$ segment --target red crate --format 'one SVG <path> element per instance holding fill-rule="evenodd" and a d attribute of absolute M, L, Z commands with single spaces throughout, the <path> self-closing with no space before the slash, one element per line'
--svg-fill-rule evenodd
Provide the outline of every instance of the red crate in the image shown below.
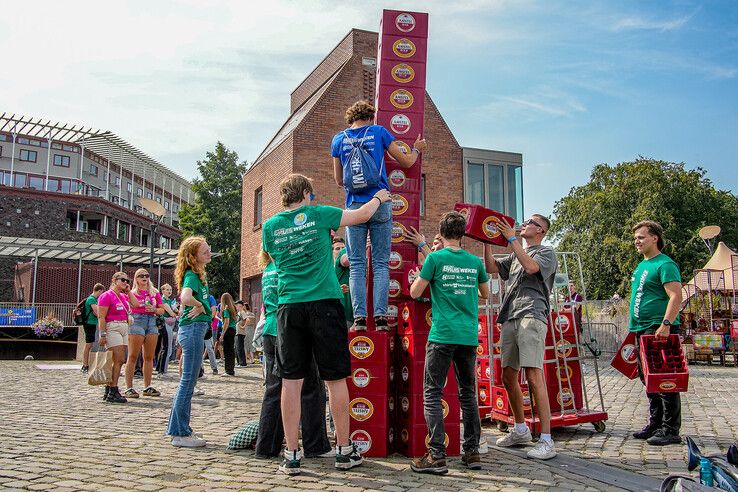
<path fill-rule="evenodd" d="M 489 327 L 487 315 L 478 315 L 478 335 L 479 339 L 488 338 L 489 332 L 488 327 Z"/>
<path fill-rule="evenodd" d="M 394 382 L 391 382 L 389 375 L 390 366 L 386 363 L 368 364 L 358 360 L 352 360 L 351 376 L 346 379 L 350 397 L 354 398 L 360 396 L 372 395 L 385 396 L 394 394 Z"/>
<path fill-rule="evenodd" d="M 378 47 L 379 59 L 383 60 L 412 61 L 426 63 L 427 59 L 427 39 L 402 35 L 385 35 L 380 38 L 380 43 Z"/>
<path fill-rule="evenodd" d="M 428 14 L 419 12 L 401 11 L 384 9 L 380 26 L 380 39 L 384 39 L 387 36 L 408 36 L 416 38 L 428 38 Z"/>
<path fill-rule="evenodd" d="M 480 383 L 484 381 L 489 382 L 491 379 L 492 373 L 490 365 L 490 359 L 478 359 L 477 362 L 477 378 L 480 382 Z"/>
<path fill-rule="evenodd" d="M 407 191 L 420 193 L 421 189 L 421 181 L 420 177 L 415 176 L 414 170 L 421 170 L 420 166 L 413 165 L 411 168 L 405 169 L 394 163 L 392 163 L 391 170 L 389 164 L 387 167 L 387 180 L 392 192 L 398 192 L 402 193 Z"/>
<path fill-rule="evenodd" d="M 565 358 L 569 361 L 578 357 L 579 355 L 577 346 L 574 342 L 570 342 L 565 340 L 558 340 L 555 344 L 556 350 L 555 355 L 553 346 L 546 347 L 544 358 L 550 363 L 554 363 L 555 359 L 554 357 L 558 356 L 560 362 L 563 362 Z"/>
<path fill-rule="evenodd" d="M 496 357 L 492 359 L 492 375 L 491 379 L 494 385 L 502 385 L 502 365 L 500 357 Z"/>
<path fill-rule="evenodd" d="M 378 86 L 376 105 L 378 113 L 384 112 L 393 113 L 399 111 L 406 113 L 424 114 L 425 90 L 420 87 L 408 87 L 397 84 L 382 84 Z"/>
<path fill-rule="evenodd" d="M 393 244 L 391 249 L 389 269 L 399 270 L 404 265 L 402 263 L 417 263 L 418 255 L 417 247 L 409 241 L 404 241 L 404 242 Z"/>
<path fill-rule="evenodd" d="M 399 315 L 398 324 L 398 334 L 401 335 L 406 333 L 429 334 L 432 323 L 432 307 L 430 303 L 414 301 L 398 302 Z"/>
<path fill-rule="evenodd" d="M 385 457 L 394 452 L 395 429 L 392 425 L 384 426 L 370 426 L 357 423 L 352 421 L 350 437 L 357 449 L 363 456 L 370 457 Z"/>
<path fill-rule="evenodd" d="M 418 424 L 416 425 L 402 425 L 398 426 L 396 441 L 396 450 L 401 453 L 409 457 L 418 457 L 423 455 L 427 451 L 430 438 L 426 424 Z M 449 456 L 458 456 L 460 453 L 460 424 L 445 424 L 444 427 L 445 434 L 444 443 L 446 447 L 446 454 Z"/>
<path fill-rule="evenodd" d="M 405 112 L 399 111 L 382 111 L 377 114 L 375 120 L 376 124 L 383 126 L 397 139 L 405 141 L 412 146 L 417 136 L 424 134 L 424 121 L 422 113 Z"/>
<path fill-rule="evenodd" d="M 398 218 L 409 218 L 411 221 L 417 219 L 419 222 L 420 212 L 420 193 L 418 192 L 402 191 L 404 192 L 396 192 L 392 193 L 391 198 L 392 211 L 393 219 Z"/>
<path fill-rule="evenodd" d="M 386 365 L 392 360 L 391 348 L 391 344 L 394 344 L 394 334 L 384 331 L 367 331 L 365 332 L 350 332 L 349 337 L 349 350 L 352 361 L 360 361 L 363 363 L 368 363 L 377 364 L 382 363 Z"/>
<path fill-rule="evenodd" d="M 392 331 L 396 331 L 398 323 L 398 308 L 396 303 L 388 303 L 386 316 L 388 321 L 388 326 Z M 390 344 L 394 343 L 394 339 L 390 339 Z"/>
<path fill-rule="evenodd" d="M 560 312 L 552 312 L 548 320 L 548 327 L 546 339 L 546 345 L 553 345 L 553 340 L 565 340 L 571 343 L 576 343 L 576 336 L 574 324 L 571 313 L 570 311 L 562 311 Z"/>
<path fill-rule="evenodd" d="M 408 298 L 412 298 L 410 291 L 412 284 L 417 277 L 415 271 L 420 268 L 421 265 L 409 263 L 404 266 L 404 275 L 401 282 L 402 294 Z M 417 299 L 425 301 L 429 300 L 431 298 L 430 287 L 430 283 L 428 285 Z"/>
<path fill-rule="evenodd" d="M 453 209 L 464 215 L 467 221 L 465 235 L 486 243 L 502 246 L 507 246 L 508 242 L 496 228 L 492 219 L 494 217 L 504 220 L 513 227 L 515 226 L 515 220 L 508 216 L 481 206 L 473 204 L 457 203 Z"/>
<path fill-rule="evenodd" d="M 490 383 L 486 381 L 484 382 L 480 380 L 478 384 L 478 401 L 480 406 L 488 406 L 492 404 L 492 397 L 493 399 L 492 391 L 492 387 Z"/>
<path fill-rule="evenodd" d="M 689 376 L 687 362 L 680 341 L 679 335 L 673 334 L 664 340 L 659 340 L 653 335 L 644 335 L 640 337 L 640 353 L 647 393 L 677 392 L 686 392 L 688 388 L 688 382 Z"/>
<path fill-rule="evenodd" d="M 479 340 L 478 345 L 476 351 L 477 357 L 489 357 L 489 347 L 488 340 L 486 339 L 483 339 Z"/>
<path fill-rule="evenodd" d="M 572 361 L 566 364 L 560 363 L 558 367 L 554 364 L 547 364 L 544 369 L 544 374 L 551 411 L 554 412 L 562 410 L 580 409 L 583 408 L 583 396 L 582 381 L 580 365 L 578 361 Z"/>
<path fill-rule="evenodd" d="M 512 413 L 507 396 L 505 388 L 498 385 L 492 386 L 492 406 L 493 410 L 502 414 L 507 415 L 512 415 Z"/>
<path fill-rule="evenodd" d="M 420 361 L 424 360 L 426 349 L 428 334 L 424 333 L 406 333 L 404 334 L 398 334 L 399 346 L 401 357 L 409 358 L 413 360 Z"/>
<path fill-rule="evenodd" d="M 638 377 L 638 352 L 635 343 L 636 334 L 630 331 L 616 353 L 611 362 L 611 366 L 630 379 L 634 379 Z"/>
<path fill-rule="evenodd" d="M 412 395 L 398 395 L 397 400 L 397 418 L 400 426 L 411 425 L 425 424 L 424 409 L 424 398 L 422 394 L 416 394 Z M 443 395 L 441 400 L 444 423 L 458 424 L 460 421 L 460 406 L 457 394 Z"/>
<path fill-rule="evenodd" d="M 392 248 L 399 244 L 406 244 L 412 246 L 414 246 L 407 236 L 407 231 L 412 227 L 419 230 L 419 219 L 417 218 L 393 217 L 392 231 L 391 235 Z"/>
<path fill-rule="evenodd" d="M 414 87 L 425 88 L 426 82 L 426 64 L 415 61 L 383 60 L 379 60 L 377 66 L 377 71 L 380 85 L 389 84 L 398 85 L 402 87 Z"/>
<path fill-rule="evenodd" d="M 493 343 L 497 344 L 500 340 L 501 336 L 502 325 L 499 323 L 493 322 L 492 325 L 492 331 L 491 329 L 492 335 Z"/>
<path fill-rule="evenodd" d="M 398 390 L 398 395 L 402 395 L 423 394 L 424 366 L 424 360 L 415 361 L 407 357 L 401 357 L 398 363 L 394 378 L 396 382 Z M 443 395 L 454 394 L 458 394 L 458 388 L 454 371 L 453 366 L 451 364 L 443 391 Z"/>
<path fill-rule="evenodd" d="M 390 411 L 388 395 L 366 395 L 354 397 L 349 401 L 349 413 L 351 421 L 358 422 L 366 426 L 390 426 L 394 419 L 394 411 Z"/>

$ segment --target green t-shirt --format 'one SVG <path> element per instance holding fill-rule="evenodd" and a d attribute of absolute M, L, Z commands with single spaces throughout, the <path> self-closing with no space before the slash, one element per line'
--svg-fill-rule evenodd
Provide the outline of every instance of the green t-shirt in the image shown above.
<path fill-rule="evenodd" d="M 428 341 L 436 343 L 478 346 L 478 286 L 489 281 L 488 276 L 480 258 L 464 250 L 446 248 L 430 253 L 426 258 L 419 276 L 429 281 L 433 308 L 432 324 Z"/>
<path fill-rule="evenodd" d="M 277 336 L 277 319 L 278 297 L 278 274 L 274 262 L 270 262 L 265 268 L 262 275 L 262 294 L 265 316 L 265 323 L 263 329 L 263 335 Z"/>
<path fill-rule="evenodd" d="M 279 304 L 285 304 L 330 299 L 342 299 L 342 294 L 333 268 L 331 231 L 339 228 L 343 210 L 329 206 L 304 206 L 294 210 L 284 211 L 275 215 L 264 223 L 262 234 L 263 249 L 274 259 L 279 278 L 278 290 Z"/>
<path fill-rule="evenodd" d="M 185 272 L 182 288 L 190 288 L 193 292 L 193 297 L 203 305 L 205 311 L 197 316 L 193 319 L 188 318 L 188 313 L 192 310 L 192 306 L 185 306 L 184 310 L 179 322 L 180 326 L 185 326 L 197 322 L 211 322 L 212 318 L 212 312 L 209 300 L 209 291 L 207 286 L 202 284 L 198 275 L 193 271 L 189 269 Z"/>
<path fill-rule="evenodd" d="M 92 305 L 97 305 L 97 299 L 92 295 L 90 295 L 85 302 L 84 308 L 88 314 L 86 318 L 86 324 L 93 325 L 98 325 L 98 319 L 93 310 Z"/>
<path fill-rule="evenodd" d="M 350 275 L 350 268 L 341 265 L 340 260 L 343 255 L 347 253 L 346 247 L 343 247 L 336 258 L 334 266 L 336 275 L 339 285 L 349 285 Z M 344 307 L 345 315 L 346 320 L 353 322 L 354 319 L 350 291 L 343 294 L 342 303 Z"/>
<path fill-rule="evenodd" d="M 650 259 L 641 261 L 636 268 L 631 278 L 630 327 L 630 332 L 636 332 L 644 330 L 654 325 L 660 325 L 664 319 L 669 299 L 663 285 L 670 282 L 681 282 L 680 272 L 676 263 L 666 255 L 661 253 Z M 672 320 L 673 324 L 679 324 L 680 320 L 678 314 L 676 320 Z"/>

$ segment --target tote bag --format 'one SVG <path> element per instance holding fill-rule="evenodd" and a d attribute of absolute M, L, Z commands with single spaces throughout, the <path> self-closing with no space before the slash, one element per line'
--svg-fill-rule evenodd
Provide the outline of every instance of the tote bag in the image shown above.
<path fill-rule="evenodd" d="M 94 360 L 91 364 L 89 371 L 88 380 L 88 385 L 101 385 L 110 384 L 112 381 L 113 355 L 112 351 L 101 351 L 92 353 L 91 356 L 94 356 Z"/>

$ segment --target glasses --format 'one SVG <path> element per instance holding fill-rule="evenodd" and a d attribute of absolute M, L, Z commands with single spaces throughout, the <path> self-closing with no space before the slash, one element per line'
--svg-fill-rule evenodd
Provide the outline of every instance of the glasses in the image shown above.
<path fill-rule="evenodd" d="M 125 283 L 130 283 L 130 280 L 127 278 L 118 278 L 115 280 L 121 281 Z"/>
<path fill-rule="evenodd" d="M 531 224 L 536 226 L 539 227 L 545 231 L 545 228 L 540 224 L 534 220 L 533 219 L 529 219 L 525 221 L 520 225 L 526 226 Z"/>
<path fill-rule="evenodd" d="M 148 274 L 140 274 L 142 275 L 138 275 L 137 278 L 148 278 L 151 276 Z"/>

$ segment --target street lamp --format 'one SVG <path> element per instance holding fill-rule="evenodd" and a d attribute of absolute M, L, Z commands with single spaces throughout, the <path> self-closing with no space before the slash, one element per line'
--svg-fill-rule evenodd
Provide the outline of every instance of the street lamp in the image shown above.
<path fill-rule="evenodd" d="M 721 233 L 721 229 L 718 225 L 708 225 L 700 229 L 698 233 L 702 239 L 712 256 L 713 252 L 712 245 L 710 241 Z"/>
<path fill-rule="evenodd" d="M 150 264 L 149 271 L 153 273 L 154 263 L 154 248 L 156 237 L 156 232 L 158 227 L 166 213 L 165 208 L 159 203 L 153 200 L 147 198 L 139 197 L 138 199 L 141 206 L 152 214 L 152 221 L 150 225 L 150 232 L 151 236 L 150 241 Z"/>

